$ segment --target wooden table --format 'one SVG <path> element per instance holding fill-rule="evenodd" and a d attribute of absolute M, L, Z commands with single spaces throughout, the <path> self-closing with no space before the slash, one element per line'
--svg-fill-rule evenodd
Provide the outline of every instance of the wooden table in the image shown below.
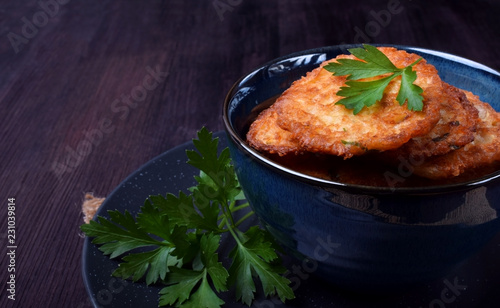
<path fill-rule="evenodd" d="M 500 70 L 500 2 L 495 0 L 469 1 L 436 0 L 425 2 L 406 0 L 368 1 L 306 1 L 230 0 L 110 1 L 43 0 L 37 1 L 3 1 L 0 10 L 0 138 L 1 152 L 0 175 L 0 234 L 2 242 L 0 261 L 1 307 L 91 307 L 83 282 L 81 266 L 83 238 L 78 226 L 82 223 L 81 205 L 86 191 L 105 197 L 128 175 L 150 159 L 194 137 L 197 130 L 204 125 L 213 131 L 222 130 L 221 107 L 226 93 L 237 79 L 254 68 L 274 58 L 293 52 L 316 47 L 346 43 L 387 43 L 423 47 L 455 54 Z M 8 300 L 6 288 L 10 258 L 7 252 L 7 210 L 9 198 L 15 198 L 15 238 L 16 301 Z M 490 292 L 498 304 L 499 296 Z"/>

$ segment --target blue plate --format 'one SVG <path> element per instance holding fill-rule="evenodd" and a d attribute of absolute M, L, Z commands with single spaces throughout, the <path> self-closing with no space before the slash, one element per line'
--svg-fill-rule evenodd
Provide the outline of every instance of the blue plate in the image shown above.
<path fill-rule="evenodd" d="M 333 288 L 328 284 L 312 275 L 299 263 L 284 255 L 284 261 L 291 274 L 287 276 L 293 283 L 296 299 L 280 306 L 277 301 L 263 298 L 259 291 L 254 307 L 336 307 L 340 308 L 401 307 L 434 307 L 440 307 L 438 303 L 444 303 L 441 298 L 445 288 L 449 288 L 449 284 L 457 286 L 456 295 L 447 291 L 445 297 L 456 297 L 452 305 L 442 306 L 460 308 L 491 307 L 500 302 L 500 294 L 497 290 L 500 280 L 500 234 L 485 247 L 482 251 L 460 267 L 443 278 L 401 294 L 384 297 L 352 295 Z M 107 210 L 127 210 L 135 214 L 148 196 L 156 194 L 175 193 L 195 184 L 193 177 L 198 171 L 186 163 L 185 150 L 194 148 L 190 141 L 160 155 L 137 170 L 121 183 L 109 196 L 96 214 L 107 217 Z M 118 265 L 117 261 L 104 256 L 97 246 L 91 243 L 91 239 L 85 238 L 82 265 L 85 285 L 94 307 L 131 307 L 152 308 L 158 306 L 158 293 L 162 286 L 158 285 L 147 286 L 142 282 L 135 283 L 111 277 L 111 273 Z M 226 303 L 225 307 L 236 308 L 248 307 L 234 301 L 234 293 L 231 291 L 223 294 L 223 299 Z M 214 134 L 221 139 L 221 147 L 226 147 L 226 138 L 223 132 Z M 221 254 L 226 254 L 232 248 L 222 243 Z M 255 218 L 251 223 L 257 223 Z"/>
<path fill-rule="evenodd" d="M 280 305 L 277 300 L 263 298 L 261 292 L 258 293 L 254 307 L 268 308 L 273 307 L 336 307 L 341 308 L 440 307 L 439 303 L 445 303 L 447 298 L 454 298 L 452 305 L 446 305 L 441 307 L 469 308 L 480 307 L 493 307 L 500 302 L 500 294 L 497 290 L 500 280 L 500 234 L 490 242 L 482 251 L 460 267 L 443 278 L 401 294 L 383 297 L 350 294 L 336 289 L 308 272 L 307 267 L 284 255 L 284 263 L 291 272 L 287 276 L 292 282 L 296 297 L 294 300 Z M 113 191 L 102 205 L 97 214 L 107 218 L 107 210 L 127 210 L 135 214 L 148 196 L 154 194 L 175 193 L 193 185 L 195 181 L 192 177 L 197 174 L 196 170 L 186 163 L 185 150 L 194 148 L 190 141 L 155 158 L 134 172 Z M 129 307 L 154 308 L 158 306 L 158 293 L 162 286 L 158 285 L 147 286 L 140 282 L 136 283 L 111 277 L 111 273 L 117 268 L 118 262 L 103 255 L 96 245 L 92 244 L 90 239 L 86 237 L 83 250 L 82 270 L 86 288 L 94 307 L 114 307 L 118 308 Z M 248 307 L 234 301 L 234 292 L 230 291 L 221 295 L 228 308 L 239 308 Z M 226 138 L 223 132 L 214 134 L 220 138 L 222 147 L 226 147 Z M 227 254 L 231 247 L 223 242 L 221 246 L 221 254 Z M 456 290 L 444 290 L 455 284 Z M 257 223 L 256 218 L 249 223 Z M 440 298 L 445 296 L 445 302 Z M 223 260 L 227 265 L 228 260 Z"/>
<path fill-rule="evenodd" d="M 381 296 L 369 295 L 360 296 L 339 290 L 310 273 L 309 269 L 294 259 L 284 256 L 284 262 L 290 272 L 286 275 L 291 281 L 297 298 L 283 305 L 274 299 L 262 298 L 262 292 L 258 292 L 253 307 L 348 307 L 352 308 L 389 307 L 494 307 L 500 302 L 500 294 L 497 290 L 500 280 L 500 236 L 499 234 L 477 254 L 446 276 L 434 281 L 394 295 Z M 155 158 L 137 170 L 121 183 L 108 197 L 96 215 L 107 217 L 107 210 L 127 210 L 135 214 L 148 196 L 157 194 L 176 193 L 189 187 L 195 183 L 193 176 L 197 174 L 197 170 L 186 163 L 185 150 L 194 148 L 192 142 L 188 142 Z M 111 274 L 118 265 L 118 261 L 110 260 L 86 237 L 83 249 L 82 269 L 85 285 L 94 307 L 158 307 L 158 292 L 164 286 L 158 285 L 148 286 L 141 282 L 135 283 L 111 277 Z M 412 51 L 421 55 L 430 63 L 437 67 L 443 80 L 479 95 L 481 99 L 493 105 L 496 110 L 500 110 L 500 74 L 494 70 L 472 61 L 451 55 L 426 49 L 400 46 L 394 46 Z M 297 54 L 297 65 L 309 61 L 319 64 L 329 56 L 319 49 L 317 53 L 308 57 Z M 234 301 L 234 292 L 230 291 L 220 295 L 226 303 L 225 307 L 247 307 Z M 231 247 L 224 239 L 221 248 L 221 255 L 226 255 Z M 227 145 L 225 134 L 220 132 L 215 134 L 221 139 L 221 148 Z M 343 53 L 352 46 L 339 46 L 336 51 Z M 290 84 L 294 80 L 284 80 L 283 84 Z M 275 65 L 274 70 L 282 69 L 279 65 Z M 257 218 L 249 223 L 257 223 Z M 227 264 L 230 260 L 221 260 Z"/>

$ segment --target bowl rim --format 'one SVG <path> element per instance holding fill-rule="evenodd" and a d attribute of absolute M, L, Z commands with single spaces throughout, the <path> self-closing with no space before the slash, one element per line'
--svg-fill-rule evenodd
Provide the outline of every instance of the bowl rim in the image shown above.
<path fill-rule="evenodd" d="M 481 187 L 489 183 L 500 179 L 500 170 L 494 172 L 469 181 L 451 184 L 415 187 L 382 187 L 344 183 L 340 182 L 323 179 L 308 175 L 283 166 L 264 156 L 258 151 L 254 149 L 236 132 L 231 123 L 228 110 L 235 91 L 245 79 L 272 65 L 291 58 L 313 54 L 324 53 L 328 50 L 337 49 L 342 49 L 346 50 L 351 48 L 362 47 L 362 44 L 345 44 L 343 45 L 334 45 L 315 48 L 294 52 L 271 60 L 255 68 L 248 73 L 239 78 L 231 87 L 224 100 L 223 107 L 223 120 L 226 133 L 238 146 L 245 155 L 258 162 L 265 167 L 296 180 L 329 189 L 338 189 L 358 193 L 383 195 L 387 194 L 396 195 L 423 195 L 438 194 L 459 191 L 466 191 Z M 370 44 L 378 47 L 382 46 L 393 47 L 410 51 L 427 53 L 445 60 L 458 63 L 494 76 L 500 77 L 500 72 L 482 64 L 465 58 L 444 52 L 435 50 L 411 46 L 390 44 Z"/>

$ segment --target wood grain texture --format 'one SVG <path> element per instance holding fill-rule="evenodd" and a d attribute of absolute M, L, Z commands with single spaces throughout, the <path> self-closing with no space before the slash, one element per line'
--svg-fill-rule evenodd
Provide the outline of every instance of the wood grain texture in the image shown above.
<path fill-rule="evenodd" d="M 286 1 L 242 0 L 227 11 L 217 11 L 213 1 L 186 0 L 156 1 L 62 1 L 41 0 L 58 4 L 43 17 L 43 9 L 37 1 L 9 1 L 0 7 L 0 184 L 0 234 L 4 244 L 6 225 L 6 198 L 16 197 L 17 248 L 16 259 L 18 273 L 16 305 L 6 299 L 3 286 L 0 307 L 91 307 L 81 277 L 82 238 L 79 229 L 82 219 L 80 207 L 86 191 L 105 197 L 129 174 L 155 156 L 194 137 L 196 131 L 203 125 L 214 131 L 222 130 L 221 107 L 226 93 L 237 79 L 254 68 L 276 57 L 300 50 L 343 43 L 385 43 L 417 46 L 456 54 L 500 70 L 500 22 L 500 1 L 467 1 L 435 0 L 423 4 L 419 1 Z M 3 252 L 0 257 L 0 282 L 7 281 L 7 256 Z M 388 15 L 376 27 L 375 22 L 391 5 L 397 4 L 397 13 Z M 29 31 L 25 21 L 32 22 L 38 16 L 36 31 Z M 11 33 L 24 38 L 22 43 L 12 44 Z"/>

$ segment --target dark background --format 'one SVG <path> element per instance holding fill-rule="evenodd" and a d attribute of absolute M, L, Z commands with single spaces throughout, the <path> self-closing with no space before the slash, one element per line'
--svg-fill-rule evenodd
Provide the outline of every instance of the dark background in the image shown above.
<path fill-rule="evenodd" d="M 1 307 L 90 307 L 81 274 L 82 236 L 78 226 L 82 223 L 81 205 L 86 191 L 105 197 L 128 175 L 149 160 L 169 149 L 193 138 L 203 125 L 214 131 L 222 130 L 221 107 L 226 93 L 237 79 L 254 68 L 274 58 L 305 49 L 345 43 L 401 44 L 443 51 L 470 59 L 500 71 L 500 1 L 405 0 L 395 1 L 304 1 L 234 0 L 111 1 L 43 0 L 39 1 L 0 1 L 0 236 L 2 244 L 0 248 Z M 7 263 L 7 198 L 16 198 L 16 302 L 6 300 Z M 156 79 L 149 77 L 156 70 Z"/>

